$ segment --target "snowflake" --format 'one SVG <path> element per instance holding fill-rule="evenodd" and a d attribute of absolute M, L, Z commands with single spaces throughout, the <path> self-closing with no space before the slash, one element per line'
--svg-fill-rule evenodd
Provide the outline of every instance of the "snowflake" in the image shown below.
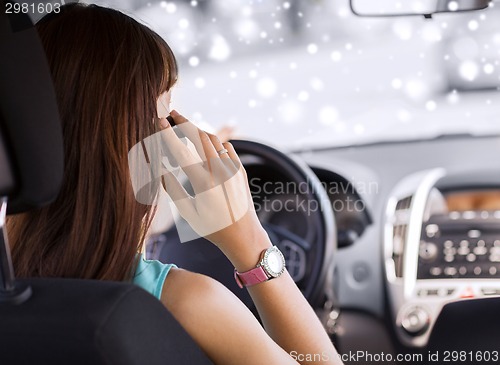
<path fill-rule="evenodd" d="M 472 61 L 465 61 L 460 64 L 459 69 L 459 74 L 464 80 L 469 81 L 474 81 L 478 75 L 479 73 L 479 68 L 476 62 Z"/>
<path fill-rule="evenodd" d="M 448 4 L 448 9 L 451 11 L 457 11 L 459 9 L 459 5 L 457 1 L 450 1 Z"/>
<path fill-rule="evenodd" d="M 188 61 L 190 66 L 195 67 L 199 65 L 200 61 L 198 57 L 194 56 L 193 56 L 191 57 L 190 57 Z"/>
<path fill-rule="evenodd" d="M 316 54 L 318 51 L 318 46 L 316 44 L 312 43 L 307 46 L 307 52 L 310 54 Z"/>
<path fill-rule="evenodd" d="M 468 22 L 468 26 L 469 30 L 474 31 L 476 31 L 479 27 L 479 23 L 475 20 L 471 20 Z"/>
<path fill-rule="evenodd" d="M 199 89 L 203 89 L 206 85 L 206 82 L 204 78 L 200 77 L 199 77 L 195 79 L 194 83 L 195 87 Z"/>
<path fill-rule="evenodd" d="M 333 51 L 330 56 L 333 61 L 337 62 L 341 60 L 342 58 L 342 54 L 338 51 Z"/>
<path fill-rule="evenodd" d="M 491 63 L 488 63 L 484 65 L 483 68 L 484 73 L 490 75 L 488 74 L 492 74 L 494 72 L 495 68 Z"/>
<path fill-rule="evenodd" d="M 425 106 L 428 111 L 432 111 L 436 110 L 437 106 L 436 102 L 432 100 L 428 100 L 430 101 L 427 101 Z"/>
<path fill-rule="evenodd" d="M 277 90 L 277 85 L 276 81 L 272 78 L 268 77 L 264 77 L 264 78 L 259 79 L 256 84 L 256 89 L 258 94 L 262 97 L 266 98 L 270 98 L 274 96 L 276 94 Z"/>
<path fill-rule="evenodd" d="M 297 99 L 302 102 L 306 102 L 309 98 L 309 93 L 306 91 L 303 91 L 299 92 Z"/>
<path fill-rule="evenodd" d="M 392 80 L 391 85 L 394 89 L 398 90 L 402 88 L 403 84 L 402 80 L 398 78 L 396 78 Z"/>
<path fill-rule="evenodd" d="M 217 35 L 212 38 L 212 44 L 211 48 L 209 52 L 209 58 L 213 59 L 217 61 L 221 61 L 225 60 L 229 57 L 231 53 L 231 49 L 228 43 L 225 38 L 220 35 Z"/>
<path fill-rule="evenodd" d="M 321 108 L 318 114 L 318 118 L 320 123 L 327 126 L 335 124 L 338 120 L 339 116 L 339 112 L 338 111 L 335 107 L 331 106 L 326 106 Z"/>

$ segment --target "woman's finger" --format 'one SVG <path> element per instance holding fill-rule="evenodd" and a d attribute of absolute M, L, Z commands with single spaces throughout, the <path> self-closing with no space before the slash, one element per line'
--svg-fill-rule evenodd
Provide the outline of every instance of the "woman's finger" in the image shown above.
<path fill-rule="evenodd" d="M 189 122 L 189 120 L 179 113 L 174 109 L 170 111 L 170 115 L 174 120 L 176 125 L 184 124 L 185 123 Z"/>
<path fill-rule="evenodd" d="M 209 166 L 210 171 L 212 180 L 215 185 L 218 185 L 227 181 L 230 177 L 234 175 L 235 171 L 234 166 L 231 160 L 227 157 L 221 158 L 219 151 L 224 149 L 218 138 L 208 133 L 203 132 L 203 141 L 205 150 L 208 158 Z M 226 166 L 228 162 L 231 166 Z M 226 155 L 228 153 L 223 153 Z"/>
<path fill-rule="evenodd" d="M 184 188 L 176 178 L 173 174 L 168 173 L 163 176 L 163 180 L 166 187 L 167 194 L 174 204 L 181 216 L 188 221 L 197 215 L 196 209 L 193 203 L 193 198 L 186 192 Z"/>
<path fill-rule="evenodd" d="M 222 184 L 228 180 L 238 171 L 235 167 L 228 154 L 226 148 L 222 144 L 218 137 L 212 134 L 208 133 L 207 134 L 210 139 L 210 143 L 213 145 L 214 153 L 213 157 L 210 160 L 210 170 L 214 176 L 214 182 L 217 184 Z"/>
<path fill-rule="evenodd" d="M 168 116 L 167 118 L 160 118 L 159 121 L 160 129 L 162 130 L 170 126 L 170 124 L 168 120 Z"/>
<path fill-rule="evenodd" d="M 185 199 L 190 197 L 190 196 L 182 185 L 177 179 L 171 172 L 165 172 L 162 176 L 163 185 L 167 193 L 174 202 L 180 200 Z"/>
<path fill-rule="evenodd" d="M 192 183 L 198 181 L 203 181 L 205 172 L 205 170 L 202 166 L 203 162 L 197 154 L 190 150 L 190 148 L 182 142 L 168 122 L 164 117 L 160 121 L 161 127 L 166 126 L 158 133 L 161 135 L 162 149 L 163 153 L 166 153 L 169 159 L 173 158 L 186 174 L 188 178 Z"/>
<path fill-rule="evenodd" d="M 211 156 L 205 156 L 207 159 L 215 157 L 225 158 L 229 158 L 220 140 L 216 135 L 203 131 L 198 128 L 193 124 L 186 118 L 180 114 L 176 110 L 172 110 L 170 115 L 174 120 L 176 124 L 182 131 L 195 145 L 199 153 L 203 160 L 205 160 L 203 153 L 212 152 L 210 148 L 207 152 L 205 144 L 201 144 L 200 137 L 204 137 L 203 133 L 206 133 L 210 139 L 217 153 L 217 156 L 209 155 Z M 198 143 L 194 143 L 195 139 Z"/>
<path fill-rule="evenodd" d="M 199 137 L 202 143 L 203 148 L 209 164 L 215 159 L 218 159 L 218 155 L 217 150 L 212 141 L 211 135 L 201 130 L 199 132 Z"/>
<path fill-rule="evenodd" d="M 222 159 L 229 159 L 229 155 L 228 155 L 227 151 L 218 137 L 218 136 L 208 133 L 207 134 L 214 147 L 217 152 L 218 157 Z"/>
<path fill-rule="evenodd" d="M 164 143 L 161 143 L 161 156 L 163 157 L 167 157 L 169 166 L 164 163 L 164 167 L 165 167 L 170 171 L 174 171 L 172 170 L 178 167 L 179 167 L 178 163 L 169 151 L 167 147 Z M 168 118 L 160 118 L 158 119 L 158 123 L 160 127 L 160 131 L 172 125 L 169 120 L 170 116 L 166 117 Z"/>
<path fill-rule="evenodd" d="M 174 157 L 181 167 L 189 166 L 196 163 L 197 159 L 192 154 L 188 147 L 181 141 L 173 129 L 168 123 L 165 118 L 160 119 L 160 124 L 162 127 L 160 133 L 163 141 L 165 141 L 168 152 Z M 167 124 L 165 126 L 165 120 Z"/>
<path fill-rule="evenodd" d="M 200 129 L 198 128 L 186 118 L 173 109 L 170 113 L 170 117 L 173 119 L 176 126 L 182 133 L 186 137 L 192 142 L 196 150 L 202 161 L 206 161 L 207 159 L 201 142 L 199 133 Z"/>
<path fill-rule="evenodd" d="M 237 170 L 239 170 L 242 165 L 241 161 L 235 150 L 233 146 L 230 142 L 224 142 L 223 144 L 224 148 L 228 151 L 227 154 L 233 163 Z"/>

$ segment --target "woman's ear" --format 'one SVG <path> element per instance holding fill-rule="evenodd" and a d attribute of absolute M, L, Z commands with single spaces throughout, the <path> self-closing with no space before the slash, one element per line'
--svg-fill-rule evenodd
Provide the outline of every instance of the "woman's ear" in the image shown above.
<path fill-rule="evenodd" d="M 166 118 L 170 113 L 171 92 L 170 90 L 161 94 L 157 100 L 157 117 L 160 118 Z"/>

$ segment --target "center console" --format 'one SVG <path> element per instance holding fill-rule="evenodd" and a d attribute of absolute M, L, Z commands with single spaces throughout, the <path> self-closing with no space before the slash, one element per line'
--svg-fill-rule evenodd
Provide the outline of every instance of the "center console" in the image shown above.
<path fill-rule="evenodd" d="M 496 296 L 500 296 L 500 232 L 500 209 L 480 209 L 473 204 L 451 209 L 446 199 L 446 193 L 455 189 L 464 189 L 473 186 L 498 184 L 500 180 L 484 178 L 479 181 L 466 181 L 458 176 L 452 176 L 442 169 L 434 169 L 415 174 L 406 178 L 394 188 L 386 208 L 386 220 L 384 234 L 385 265 L 388 293 L 396 332 L 401 342 L 408 346 L 421 347 L 426 345 L 437 317 L 445 304 L 456 301 Z"/>

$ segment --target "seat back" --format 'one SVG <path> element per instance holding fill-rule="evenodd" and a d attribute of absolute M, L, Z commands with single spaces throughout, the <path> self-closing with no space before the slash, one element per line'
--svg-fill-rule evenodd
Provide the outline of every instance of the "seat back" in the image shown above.
<path fill-rule="evenodd" d="M 123 283 L 70 279 L 35 279 L 15 281 L 5 227 L 5 213 L 18 213 L 43 206 L 56 199 L 63 175 L 63 148 L 62 135 L 55 95 L 43 49 L 31 22 L 25 14 L 1 14 L 0 19 L 0 267 L 0 364 L 112 364 L 127 365 L 150 364 L 212 364 L 209 360 L 158 299 L 135 285 Z"/>
<path fill-rule="evenodd" d="M 62 135 L 55 96 L 49 70 L 42 47 L 28 17 L 23 14 L 6 14 L 2 12 L 0 19 L 0 127 L 2 132 L 1 149 L 2 175 L 0 182 L 0 196 L 9 196 L 8 213 L 16 213 L 42 206 L 52 201 L 56 196 L 61 184 L 63 173 L 63 148 Z"/>
<path fill-rule="evenodd" d="M 121 283 L 71 279 L 33 279 L 20 282 L 31 286 L 32 296 L 21 305 L 0 303 L 0 365 L 17 364 L 78 365 L 91 364 L 95 365 L 192 364 L 212 364 L 204 354 L 162 304 L 154 297 L 135 285 Z"/>

